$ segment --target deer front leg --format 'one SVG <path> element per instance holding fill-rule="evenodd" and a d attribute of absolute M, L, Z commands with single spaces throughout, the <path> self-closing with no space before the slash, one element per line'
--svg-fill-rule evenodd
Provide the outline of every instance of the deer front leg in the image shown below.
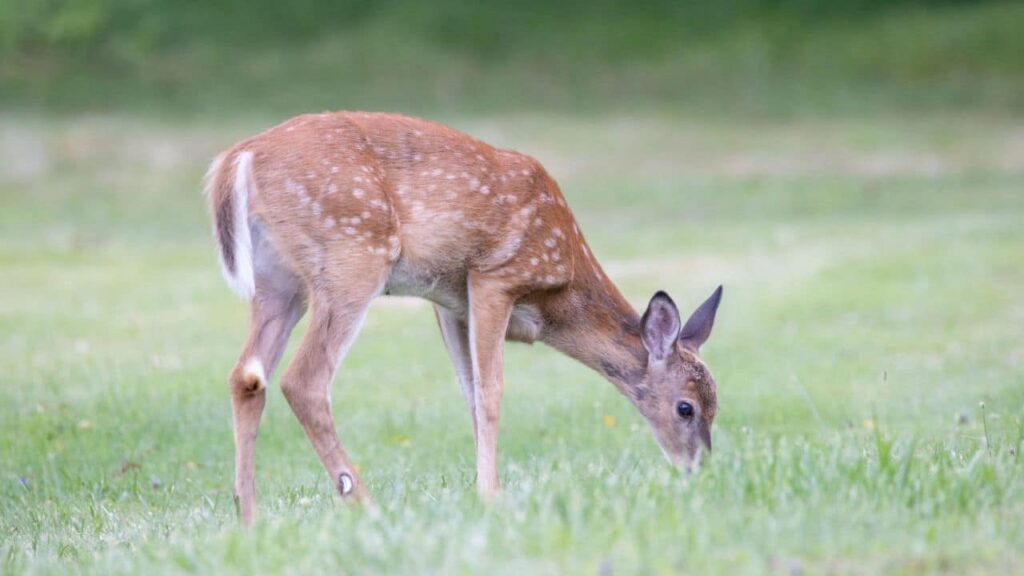
<path fill-rule="evenodd" d="M 476 277 L 471 274 L 468 281 L 469 289 L 469 332 L 473 371 L 475 402 L 477 482 L 479 492 L 486 499 L 493 497 L 500 489 L 497 465 L 497 443 L 501 401 L 503 389 L 503 351 L 505 336 L 512 309 L 513 302 L 501 285 L 489 280 L 485 277 Z"/>
<path fill-rule="evenodd" d="M 470 351 L 468 328 L 467 323 L 451 311 L 435 304 L 435 313 L 448 354 L 455 370 L 458 382 L 468 408 L 470 419 L 473 426 L 474 444 L 476 443 L 477 432 L 475 408 L 476 404 L 473 380 L 473 366 Z"/>
<path fill-rule="evenodd" d="M 322 299 L 313 302 L 310 326 L 281 382 L 281 388 L 294 413 L 301 424 L 342 499 L 372 503 L 368 492 L 339 440 L 331 413 L 330 388 L 335 370 L 359 331 L 372 297 L 368 297 L 364 300 L 344 302 L 329 302 Z"/>

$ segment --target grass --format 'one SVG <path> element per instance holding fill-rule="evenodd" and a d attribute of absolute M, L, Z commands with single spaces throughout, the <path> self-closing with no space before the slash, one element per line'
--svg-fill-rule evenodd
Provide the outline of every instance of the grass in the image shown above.
<path fill-rule="evenodd" d="M 1024 227 L 1024 124 L 1014 115 L 917 115 L 742 122 L 673 115 L 451 117 L 445 120 L 494 142 L 534 153 L 558 177 L 597 255 L 637 306 L 661 287 L 689 308 L 721 281 L 727 292 L 705 355 L 720 384 L 714 458 L 690 480 L 668 469 L 640 417 L 599 376 L 543 347 L 509 346 L 501 444 L 504 497 L 491 507 L 478 503 L 474 490 L 470 426 L 428 306 L 400 300 L 378 301 L 334 384 L 337 425 L 382 507 L 379 517 L 339 506 L 312 450 L 275 386 L 270 397 L 256 454 L 261 519 L 250 533 L 238 528 L 231 500 L 232 450 L 226 376 L 243 339 L 246 312 L 220 279 L 198 188 L 206 162 L 218 149 L 273 121 L 168 122 L 124 116 L 0 118 L 0 229 L 0 570 L 7 573 L 727 573 L 1012 573 L 1024 570 L 1024 304 Z"/>

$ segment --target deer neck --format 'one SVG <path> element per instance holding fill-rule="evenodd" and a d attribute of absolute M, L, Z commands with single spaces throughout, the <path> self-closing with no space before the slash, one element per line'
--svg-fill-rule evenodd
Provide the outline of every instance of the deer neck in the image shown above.
<path fill-rule="evenodd" d="M 591 275 L 570 285 L 559 300 L 559 309 L 549 316 L 553 321 L 544 340 L 550 345 L 601 374 L 632 400 L 637 396 L 637 390 L 645 372 L 648 354 L 640 339 L 640 317 L 610 280 Z"/>

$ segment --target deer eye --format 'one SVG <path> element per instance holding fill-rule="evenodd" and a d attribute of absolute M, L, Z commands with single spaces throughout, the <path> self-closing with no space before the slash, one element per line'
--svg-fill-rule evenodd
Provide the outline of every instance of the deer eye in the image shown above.
<path fill-rule="evenodd" d="M 694 408 L 692 404 L 686 401 L 682 401 L 677 404 L 676 410 L 678 415 L 682 418 L 689 418 L 693 416 L 694 412 Z"/>

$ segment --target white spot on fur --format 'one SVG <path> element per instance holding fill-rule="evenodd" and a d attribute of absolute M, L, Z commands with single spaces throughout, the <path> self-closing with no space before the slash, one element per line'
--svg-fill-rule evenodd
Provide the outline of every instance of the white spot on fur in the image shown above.
<path fill-rule="evenodd" d="M 556 244 L 556 240 L 553 238 L 548 238 L 544 240 L 544 245 L 549 248 L 553 248 Z"/>
<path fill-rule="evenodd" d="M 353 189 L 352 194 L 355 198 L 360 199 L 364 198 L 365 196 L 365 191 L 360 188 L 357 188 Z"/>

